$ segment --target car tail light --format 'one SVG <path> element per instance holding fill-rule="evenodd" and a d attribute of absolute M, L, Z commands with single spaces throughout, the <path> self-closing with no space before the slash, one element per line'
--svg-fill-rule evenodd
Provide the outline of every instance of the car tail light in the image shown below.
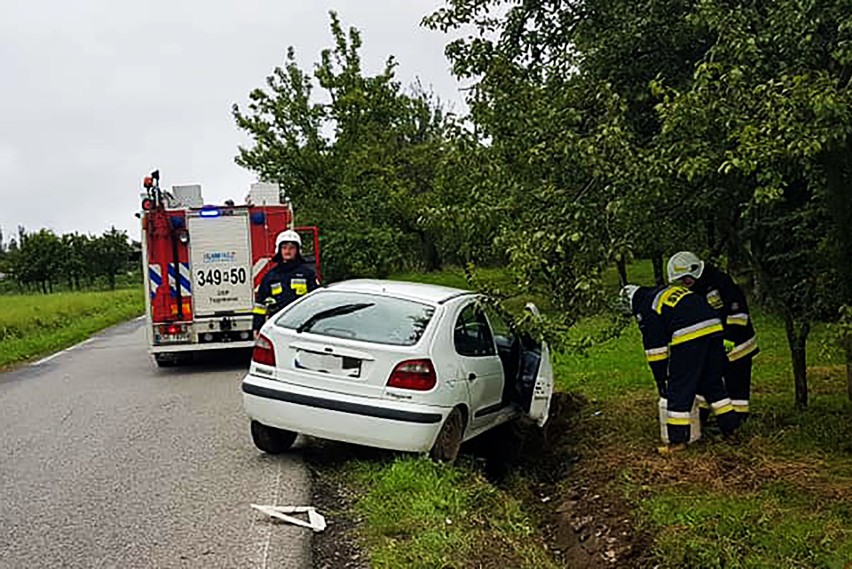
<path fill-rule="evenodd" d="M 428 359 L 420 359 L 418 360 L 410 360 L 402 362 L 395 367 L 387 383 L 388 387 L 421 391 L 427 391 L 432 389 L 437 383 L 437 377 L 432 362 Z"/>
<path fill-rule="evenodd" d="M 261 334 L 257 339 L 253 350 L 252 359 L 253 362 L 274 367 L 276 363 L 274 348 L 272 343 L 268 338 Z"/>

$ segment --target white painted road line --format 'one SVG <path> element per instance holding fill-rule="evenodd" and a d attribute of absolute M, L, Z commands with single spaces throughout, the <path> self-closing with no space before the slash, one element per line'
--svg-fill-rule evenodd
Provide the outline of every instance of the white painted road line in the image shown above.
<path fill-rule="evenodd" d="M 89 338 L 70 347 L 45 357 L 35 362 L 31 365 L 35 366 L 39 366 L 44 364 L 63 354 L 81 347 L 94 341 L 94 338 Z"/>
<path fill-rule="evenodd" d="M 50 361 L 65 352 L 63 351 L 65 350 L 58 352 L 44 358 L 35 362 L 31 365 L 35 366 L 39 366 Z"/>

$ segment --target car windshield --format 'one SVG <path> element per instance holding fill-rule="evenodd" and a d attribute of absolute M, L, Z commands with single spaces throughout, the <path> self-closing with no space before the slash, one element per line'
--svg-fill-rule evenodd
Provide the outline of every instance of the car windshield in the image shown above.
<path fill-rule="evenodd" d="M 408 346 L 416 344 L 422 336 L 434 313 L 434 306 L 400 298 L 333 291 L 323 291 L 311 295 L 284 312 L 275 322 L 276 326 L 314 334 L 391 345 Z"/>

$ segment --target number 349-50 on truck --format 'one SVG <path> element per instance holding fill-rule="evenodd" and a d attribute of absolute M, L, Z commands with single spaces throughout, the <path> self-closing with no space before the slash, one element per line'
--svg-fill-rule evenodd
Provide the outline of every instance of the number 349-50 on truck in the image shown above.
<path fill-rule="evenodd" d="M 143 181 L 141 224 L 142 263 L 146 300 L 146 330 L 150 351 L 159 367 L 170 366 L 190 360 L 195 353 L 203 350 L 250 348 L 254 345 L 252 323 L 255 291 L 271 266 L 276 235 L 294 227 L 293 209 L 289 201 L 282 201 L 278 186 L 271 184 L 253 184 L 243 205 L 203 205 L 200 185 L 173 186 L 171 192 L 159 189 L 159 172 L 155 171 Z M 319 241 L 317 227 L 294 228 L 302 235 L 303 247 L 302 255 L 320 277 Z"/>

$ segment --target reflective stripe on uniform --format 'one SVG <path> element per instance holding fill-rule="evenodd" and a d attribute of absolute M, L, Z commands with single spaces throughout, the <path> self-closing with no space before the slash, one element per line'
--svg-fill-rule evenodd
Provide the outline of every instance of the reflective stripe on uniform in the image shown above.
<path fill-rule="evenodd" d="M 728 361 L 734 361 L 740 359 L 752 353 L 757 349 L 756 336 L 753 336 L 752 338 L 734 347 L 728 354 Z"/>
<path fill-rule="evenodd" d="M 699 408 L 704 409 L 709 409 L 710 407 L 706 400 L 703 396 L 697 394 L 696 398 Z"/>
<path fill-rule="evenodd" d="M 734 410 L 732 403 L 730 399 L 727 397 L 711 403 L 711 409 L 714 415 L 719 415 L 730 412 Z"/>
<path fill-rule="evenodd" d="M 733 407 L 734 411 L 741 413 L 745 413 L 749 412 L 749 400 L 730 400 Z"/>
<path fill-rule="evenodd" d="M 672 425 L 689 425 L 691 420 L 691 412 L 686 412 L 668 411 L 666 420 L 667 424 Z"/>
<path fill-rule="evenodd" d="M 728 326 L 733 325 L 746 326 L 749 319 L 749 315 L 745 313 L 740 313 L 736 314 L 728 315 L 726 322 Z"/>
<path fill-rule="evenodd" d="M 687 342 L 694 339 L 715 333 L 724 331 L 721 322 L 718 318 L 713 318 L 675 331 L 672 335 L 671 345 L 675 345 Z"/>
<path fill-rule="evenodd" d="M 653 300 L 652 307 L 657 314 L 661 314 L 663 305 L 675 306 L 684 296 L 691 294 L 689 290 L 684 287 L 672 285 L 658 293 Z"/>
<path fill-rule="evenodd" d="M 668 347 L 662 347 L 660 348 L 654 348 L 645 350 L 646 357 L 649 363 L 650 362 L 660 361 L 668 359 L 669 352 Z"/>
<path fill-rule="evenodd" d="M 267 309 L 264 305 L 256 304 L 253 308 L 252 313 L 258 315 L 266 315 L 267 313 Z"/>

